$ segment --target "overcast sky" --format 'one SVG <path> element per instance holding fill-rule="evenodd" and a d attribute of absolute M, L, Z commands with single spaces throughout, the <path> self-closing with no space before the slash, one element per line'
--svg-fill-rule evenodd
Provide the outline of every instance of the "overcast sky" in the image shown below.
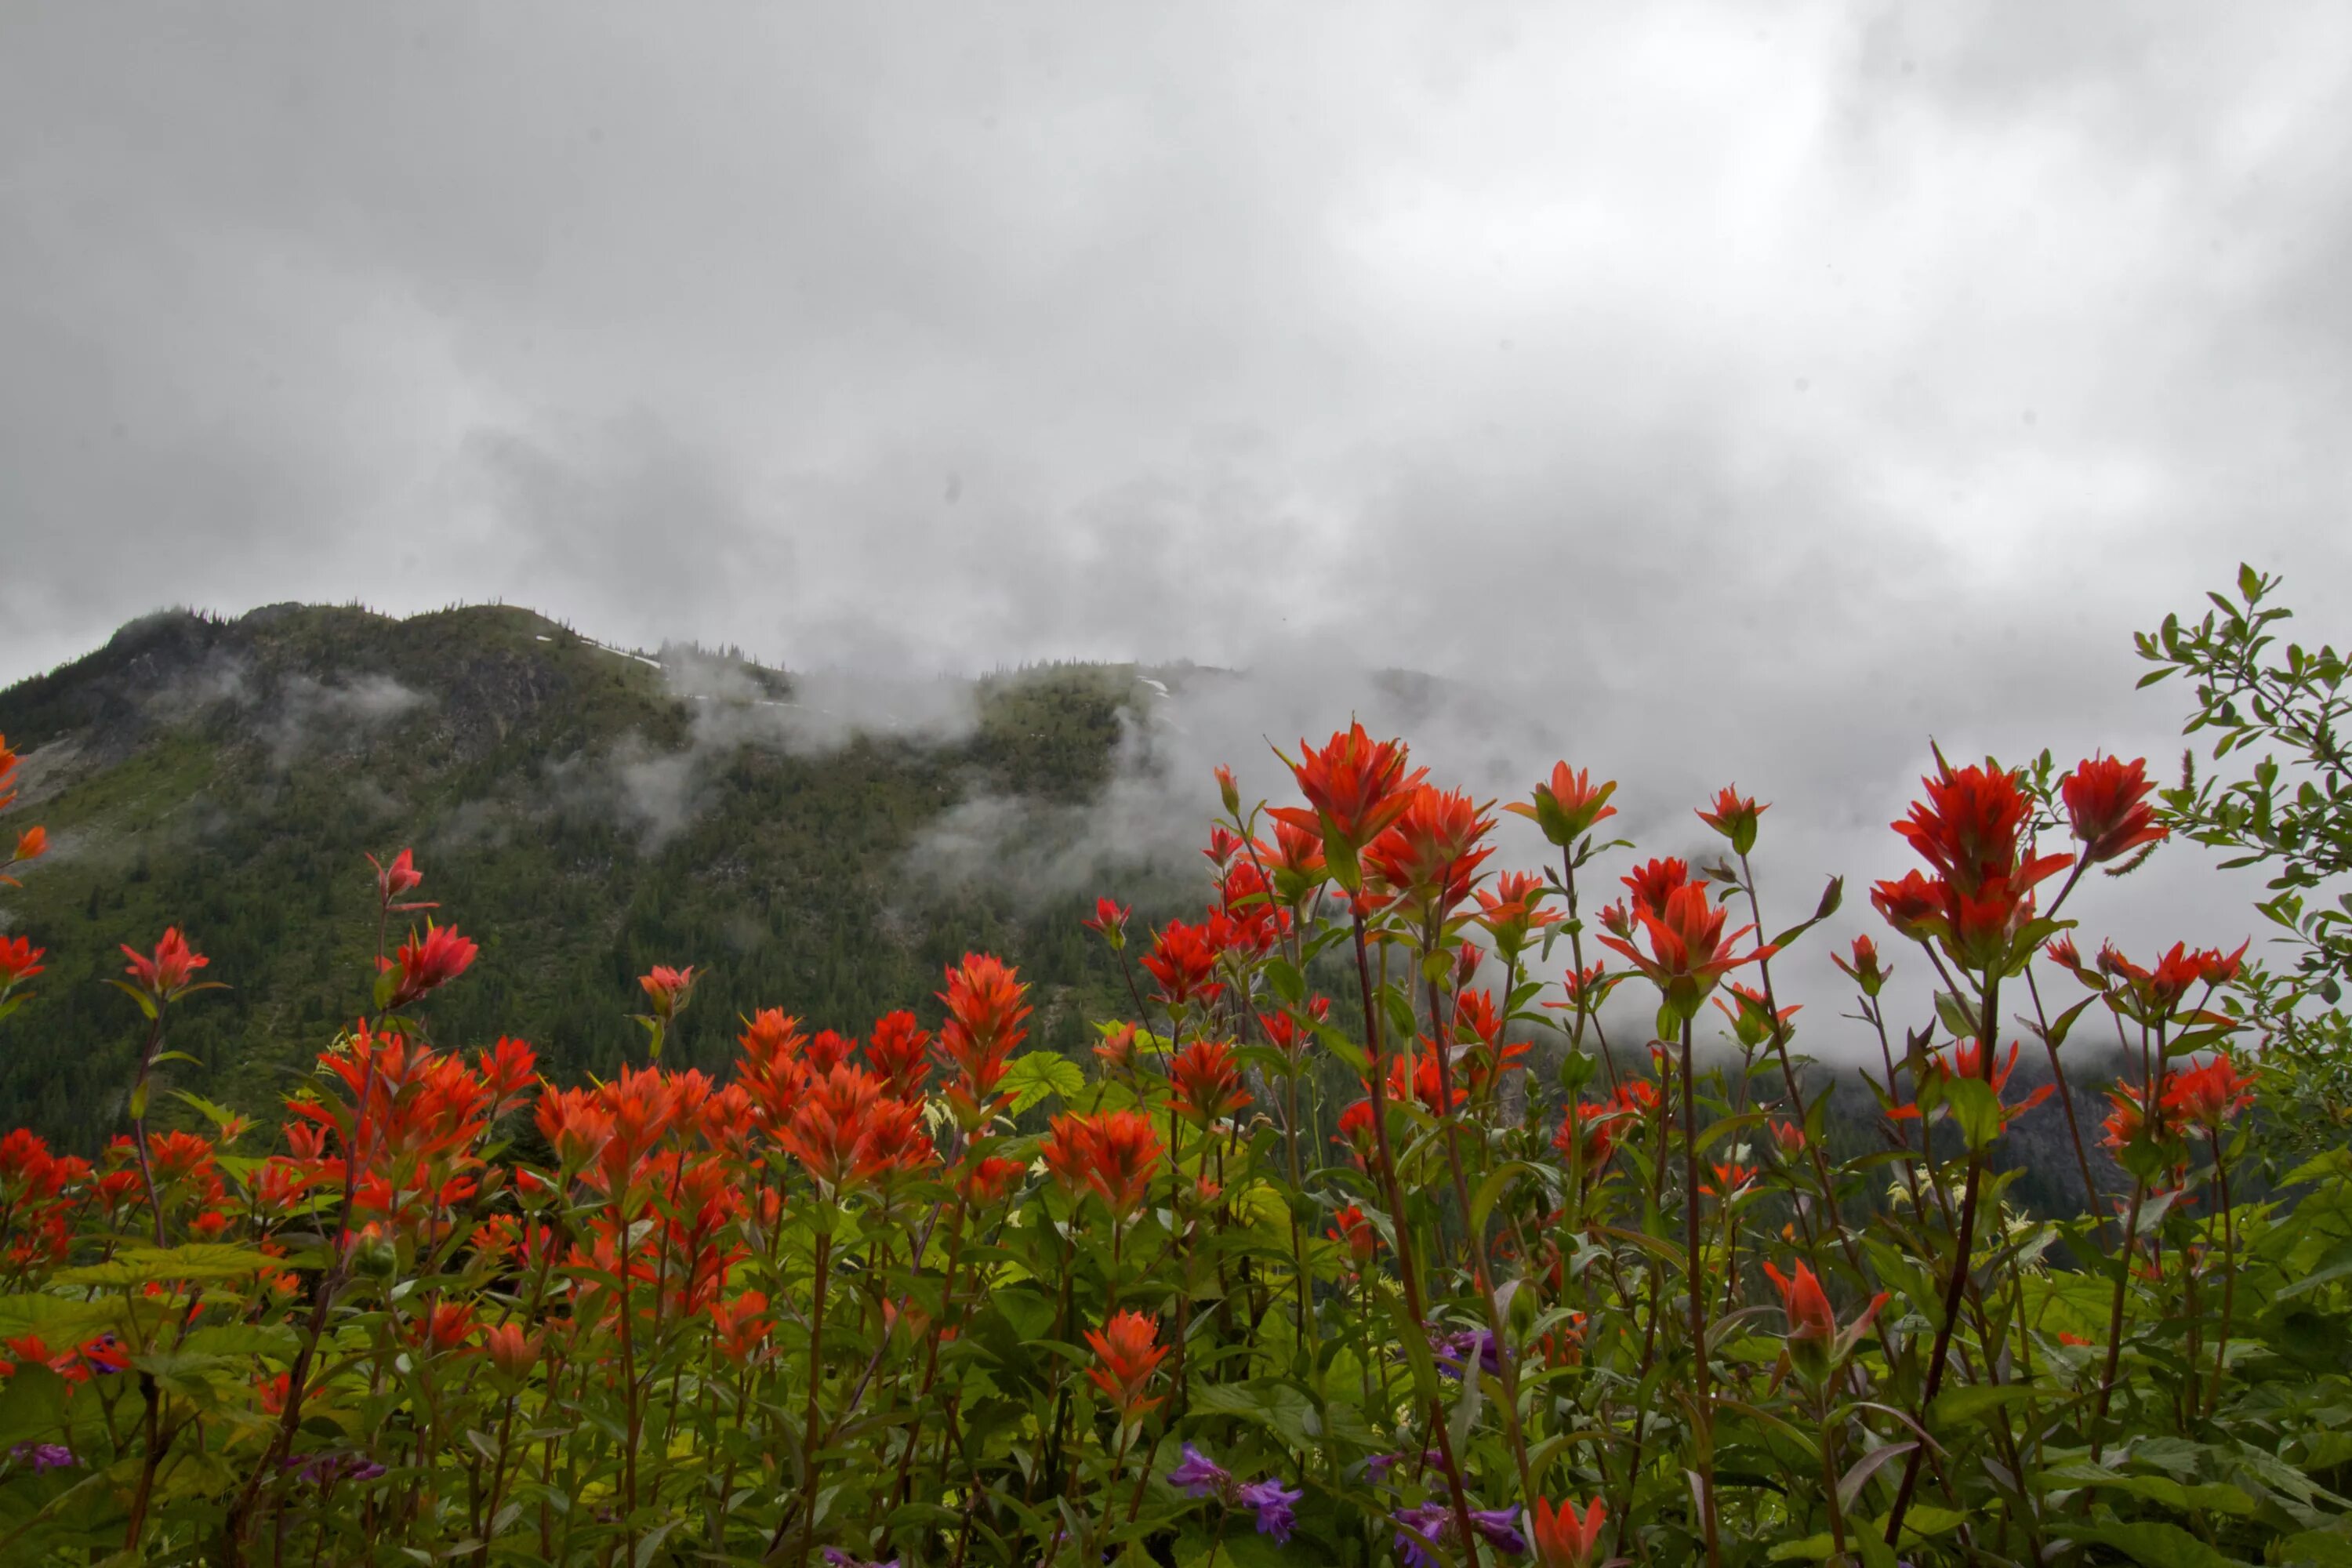
<path fill-rule="evenodd" d="M 1737 776 L 1824 837 L 1885 827 L 1937 735 L 1959 752 L 2166 748 L 2180 695 L 2134 695 L 2128 637 L 2251 560 L 2289 573 L 2291 599 L 2339 635 L 2350 615 L 2352 12 L 2338 5 L 856 5 L 26 4 L 0 15 L 0 679 L 69 658 L 153 606 L 354 599 L 397 612 L 502 595 L 618 642 L 734 641 L 772 660 L 919 671 L 1060 656 L 1198 658 L 1282 683 L 1281 720 L 1356 700 L 1331 669 L 1390 663 L 1484 681 L 1683 813 L 1698 783 Z"/>

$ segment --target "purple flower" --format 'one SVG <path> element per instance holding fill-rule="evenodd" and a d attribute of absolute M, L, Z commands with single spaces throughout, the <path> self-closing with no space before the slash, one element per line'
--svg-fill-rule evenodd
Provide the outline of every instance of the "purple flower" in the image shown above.
<path fill-rule="evenodd" d="M 1398 1510 L 1393 1517 L 1400 1528 L 1394 1536 L 1394 1545 L 1401 1563 L 1407 1568 L 1435 1568 L 1434 1561 L 1420 1537 L 1433 1542 L 1443 1542 L 1447 1532 L 1449 1510 L 1444 1503 L 1433 1502 L 1415 1508 Z"/>
<path fill-rule="evenodd" d="M 341 1480 L 368 1481 L 383 1477 L 386 1472 L 385 1466 L 355 1453 L 317 1453 L 309 1457 L 290 1456 L 283 1462 L 285 1467 L 295 1470 L 300 1479 L 322 1486 L 330 1486 Z"/>
<path fill-rule="evenodd" d="M 1470 1517 L 1474 1526 L 1487 1541 L 1500 1551 L 1513 1554 L 1525 1554 L 1528 1545 L 1517 1525 L 1517 1510 L 1507 1508 L 1470 1511 Z"/>
<path fill-rule="evenodd" d="M 898 1568 L 898 1561 L 895 1558 L 886 1561 L 869 1562 L 855 1557 L 840 1548 L 829 1546 L 824 1549 L 823 1557 L 829 1568 Z"/>
<path fill-rule="evenodd" d="M 1442 1370 L 1459 1377 L 1472 1353 L 1476 1353 L 1482 1372 L 1498 1375 L 1500 1368 L 1498 1348 L 1493 1333 L 1484 1330 L 1467 1330 L 1437 1337 L 1433 1341 L 1433 1352 Z"/>
<path fill-rule="evenodd" d="M 52 1469 L 71 1467 L 78 1462 L 71 1449 L 64 1445 L 45 1443 L 34 1444 L 18 1444 L 11 1450 L 10 1458 L 18 1462 L 29 1462 L 37 1475 Z"/>
<path fill-rule="evenodd" d="M 1284 1489 L 1277 1478 L 1241 1486 L 1237 1494 L 1240 1504 L 1256 1511 L 1256 1532 L 1273 1537 L 1278 1545 L 1287 1543 L 1296 1523 L 1294 1506 L 1304 1494 L 1299 1490 Z"/>
<path fill-rule="evenodd" d="M 1166 1477 L 1167 1480 L 1196 1499 L 1231 1495 L 1233 1481 L 1230 1473 L 1203 1456 L 1192 1443 L 1185 1442 L 1182 1447 L 1182 1462 Z"/>

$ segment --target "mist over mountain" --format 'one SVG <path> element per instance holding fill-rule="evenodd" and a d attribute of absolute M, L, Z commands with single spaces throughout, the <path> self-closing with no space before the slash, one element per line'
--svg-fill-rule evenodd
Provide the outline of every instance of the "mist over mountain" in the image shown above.
<path fill-rule="evenodd" d="M 368 853 L 415 847 L 436 917 L 482 941 L 476 968 L 429 1005 L 428 1026 L 447 1042 L 527 1036 L 559 1079 L 613 1070 L 634 1042 L 635 977 L 653 963 L 697 963 L 706 974 L 670 1049 L 680 1061 L 716 1068 L 730 1055 L 738 1016 L 772 1005 L 849 1033 L 909 1001 L 928 1009 L 940 968 L 971 948 L 1002 952 L 1038 985 L 1037 1040 L 1083 1056 L 1094 1021 L 1133 1014 L 1123 977 L 1080 922 L 1099 892 L 1134 902 L 1143 921 L 1196 911 L 1207 883 L 1198 851 L 1215 805 L 1211 767 L 1230 759 L 1252 795 L 1286 786 L 1274 746 L 1337 719 L 1323 693 L 1350 690 L 1368 722 L 1410 735 L 1448 780 L 1509 795 L 1555 737 L 1461 684 L 1409 674 L 1061 663 L 965 679 L 775 670 L 725 648 L 617 648 L 527 609 L 488 605 L 394 618 L 359 608 L 281 605 L 230 618 L 174 610 L 135 620 L 89 656 L 0 693 L 0 731 L 24 753 L 25 798 L 55 843 L 0 916 L 51 950 L 37 1004 L 13 1019 L 0 1063 L 0 1115 L 85 1147 L 118 1130 L 139 1030 L 128 1003 L 99 982 L 169 923 L 180 924 L 227 987 L 174 1013 L 169 1083 L 223 1103 L 268 1105 L 362 1009 L 376 933 Z M 2071 1207 L 2071 1145 L 2053 1107 L 2019 1124 L 2027 1201 Z M 1875 1058 L 1872 1039 L 1832 1002 L 1804 1021 L 1806 1048 L 1845 1066 Z M 1706 853 L 1701 836 L 1629 801 L 1645 851 Z M 1866 1136 L 1874 1108 L 1862 1079 L 1848 1074 L 1836 1103 L 1839 1137 Z M 1512 864 L 1543 860 L 1507 816 L 1500 831 Z M 1647 1037 L 1642 1007 L 1612 1006 L 1620 1042 Z M 1813 994 L 1791 969 L 1789 994 Z"/>
<path fill-rule="evenodd" d="M 49 968 L 0 1058 L 0 1110 L 82 1144 L 115 1128 L 135 1041 L 127 1002 L 96 981 L 120 967 L 117 942 L 146 943 L 177 921 L 229 987 L 174 1014 L 175 1084 L 213 1098 L 263 1105 L 362 1006 L 376 934 L 366 853 L 415 846 L 436 912 L 483 942 L 476 970 L 431 1007 L 431 1027 L 452 1041 L 527 1032 L 560 1074 L 611 1069 L 631 1036 L 635 975 L 654 963 L 705 964 L 709 973 L 674 1048 L 688 1061 L 715 1065 L 730 1047 L 737 1013 L 773 1004 L 848 1030 L 934 989 L 940 966 L 971 946 L 1001 950 L 1041 983 L 1037 1035 L 1066 1048 L 1105 979 L 1077 922 L 1076 868 L 1051 888 L 923 873 L 925 832 L 973 801 L 1023 801 L 1045 813 L 1099 791 L 1150 689 L 1131 668 L 1063 666 L 912 689 L 835 675 L 789 676 L 719 652 L 614 650 L 527 610 L 478 606 L 395 620 L 358 609 L 282 605 L 229 620 L 176 612 L 134 621 L 92 655 L 0 693 L 0 731 L 25 754 L 26 803 L 50 827 L 54 847 L 6 902 L 5 923 L 49 947 Z M 1123 883 L 1150 896 L 1150 868 L 1129 862 Z"/>

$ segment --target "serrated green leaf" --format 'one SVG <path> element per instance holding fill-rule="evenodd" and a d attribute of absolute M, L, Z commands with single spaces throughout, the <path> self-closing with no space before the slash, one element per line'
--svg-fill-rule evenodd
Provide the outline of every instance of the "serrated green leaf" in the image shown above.
<path fill-rule="evenodd" d="M 1076 1064 L 1051 1051 L 1033 1051 L 1010 1061 L 1001 1084 L 1014 1096 L 1011 1109 L 1015 1115 L 1055 1095 L 1067 1100 L 1085 1088 L 1085 1075 Z"/>

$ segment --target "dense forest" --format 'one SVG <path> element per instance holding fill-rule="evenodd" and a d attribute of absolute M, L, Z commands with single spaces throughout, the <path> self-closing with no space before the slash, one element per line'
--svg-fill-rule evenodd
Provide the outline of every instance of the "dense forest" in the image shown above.
<path fill-rule="evenodd" d="M 1123 721 L 1148 692 L 1133 668 L 1060 665 L 979 681 L 965 724 L 893 737 L 884 719 L 812 746 L 791 726 L 793 679 L 729 656 L 677 648 L 658 658 L 608 648 L 524 609 L 477 606 L 396 620 L 355 608 L 278 606 L 230 620 L 177 612 L 133 622 L 94 654 L 0 693 L 0 732 L 26 756 L 26 805 L 41 812 L 55 846 L 7 900 L 5 929 L 36 933 L 50 953 L 40 1007 L 13 1021 L 0 1063 L 0 1117 L 82 1148 L 117 1129 L 135 1043 L 128 1004 L 99 980 L 120 968 L 117 942 L 145 942 L 177 921 L 230 988 L 173 1026 L 178 1085 L 214 1099 L 261 1101 L 362 1005 L 350 980 L 374 939 L 373 879 L 356 847 L 416 847 L 445 919 L 483 934 L 476 984 L 446 1000 L 434 1026 L 453 1041 L 524 1026 L 557 1074 L 612 1070 L 630 1037 L 623 1005 L 649 964 L 699 964 L 707 978 L 673 1047 L 682 1064 L 718 1064 L 731 1047 L 739 1014 L 782 1003 L 819 1026 L 852 1026 L 935 988 L 941 967 L 972 947 L 1002 952 L 1039 985 L 1042 1041 L 1074 1050 L 1117 979 L 1081 927 L 1076 896 L 908 872 L 905 856 L 920 830 L 958 801 L 982 793 L 1064 801 L 1083 798 L 1108 776 Z M 1150 908 L 1157 879 L 1129 866 L 1122 879 Z"/>

